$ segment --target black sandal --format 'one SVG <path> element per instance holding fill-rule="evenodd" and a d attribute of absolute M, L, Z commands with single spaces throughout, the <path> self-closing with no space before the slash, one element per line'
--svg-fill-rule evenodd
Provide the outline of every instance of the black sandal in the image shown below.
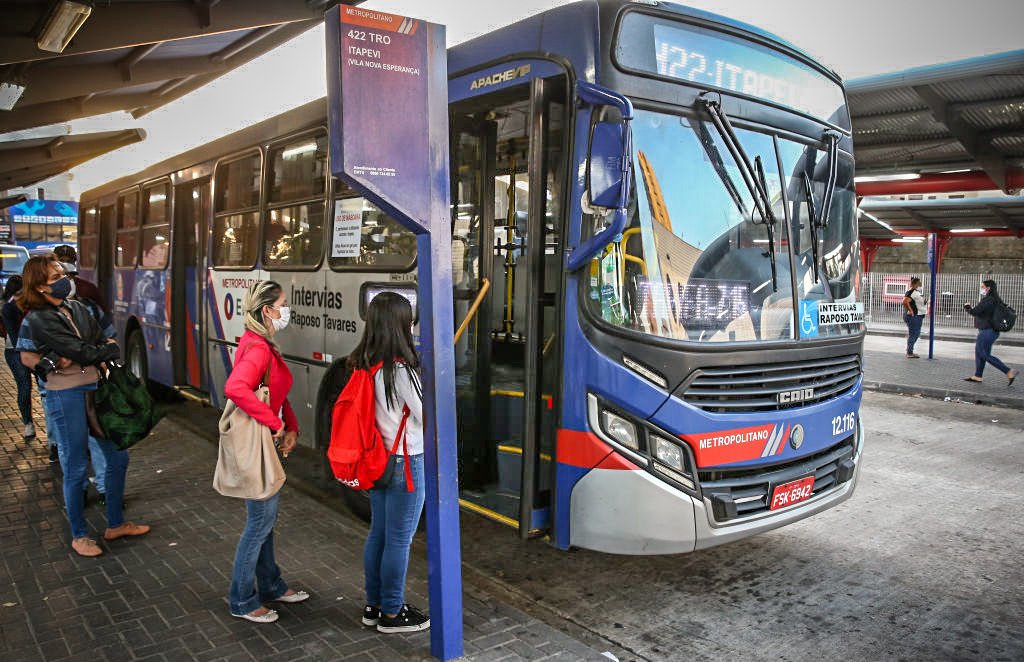
<path fill-rule="evenodd" d="M 983 380 L 979 379 L 976 379 L 972 377 L 967 377 L 969 378 L 964 378 L 964 381 L 976 383 L 982 383 Z"/>

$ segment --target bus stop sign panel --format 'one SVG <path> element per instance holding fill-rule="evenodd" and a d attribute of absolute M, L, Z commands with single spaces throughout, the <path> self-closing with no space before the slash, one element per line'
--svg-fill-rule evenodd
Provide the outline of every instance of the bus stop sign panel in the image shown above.
<path fill-rule="evenodd" d="M 392 14 L 342 5 L 339 12 L 340 50 L 337 58 L 328 55 L 329 112 L 332 130 L 331 155 L 333 173 L 381 197 L 400 222 L 402 215 L 414 221 L 451 223 L 446 214 L 444 219 L 431 219 L 432 180 L 440 172 L 431 150 L 431 92 L 443 94 L 444 111 L 447 115 L 446 53 L 444 46 L 444 26 Z M 431 77 L 436 75 L 440 64 L 441 90 L 431 90 Z M 332 65 L 339 69 L 338 76 L 329 75 Z M 409 228 L 418 233 L 434 228 Z M 445 120 L 443 131 L 447 142 L 447 124 Z"/>
<path fill-rule="evenodd" d="M 419 308 L 424 396 L 424 427 L 428 576 L 431 618 L 431 652 L 437 659 L 450 660 L 463 655 L 461 571 L 455 409 L 453 318 L 447 98 L 447 59 L 444 27 L 402 16 L 347 6 L 337 6 L 326 13 L 327 74 L 332 172 L 417 235 Z M 347 226 L 343 234 L 362 235 Z"/>

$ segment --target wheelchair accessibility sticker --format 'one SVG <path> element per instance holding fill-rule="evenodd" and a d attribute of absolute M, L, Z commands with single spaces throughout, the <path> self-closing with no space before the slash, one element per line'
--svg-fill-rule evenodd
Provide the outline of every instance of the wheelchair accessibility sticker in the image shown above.
<path fill-rule="evenodd" d="M 819 321 L 818 301 L 799 300 L 799 325 L 801 337 L 818 337 L 818 332 Z"/>
<path fill-rule="evenodd" d="M 863 308 L 863 303 L 859 302 L 838 303 L 801 300 L 799 310 L 800 337 L 818 337 L 820 327 L 862 323 L 864 319 Z"/>

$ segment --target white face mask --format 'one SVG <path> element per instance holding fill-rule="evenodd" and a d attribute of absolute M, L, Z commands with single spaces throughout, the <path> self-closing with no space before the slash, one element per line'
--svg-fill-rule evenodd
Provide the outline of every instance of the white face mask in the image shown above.
<path fill-rule="evenodd" d="M 275 332 L 281 331 L 288 326 L 290 319 L 290 307 L 284 306 L 278 309 L 280 316 L 281 317 L 272 319 L 271 322 Z"/>
<path fill-rule="evenodd" d="M 987 293 L 987 289 L 983 287 L 984 288 L 981 288 L 979 293 L 983 298 Z"/>

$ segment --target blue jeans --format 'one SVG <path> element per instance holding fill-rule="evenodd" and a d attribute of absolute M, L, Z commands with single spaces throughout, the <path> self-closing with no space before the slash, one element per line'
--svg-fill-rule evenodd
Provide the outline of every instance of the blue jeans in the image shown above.
<path fill-rule="evenodd" d="M 273 528 L 277 518 L 279 493 L 266 500 L 246 500 L 247 518 L 246 525 L 236 550 L 229 593 L 230 610 L 232 614 L 241 616 L 260 608 L 264 602 L 270 602 L 284 595 L 288 590 L 275 559 L 273 541 Z"/>
<path fill-rule="evenodd" d="M 98 440 L 90 434 L 88 442 L 90 459 L 95 477 L 95 486 L 97 491 L 103 495 L 106 491 L 106 484 L 105 477 L 107 461 Z"/>
<path fill-rule="evenodd" d="M 14 378 L 17 388 L 17 401 L 22 421 L 26 425 L 33 422 L 31 402 L 31 387 L 32 377 L 30 371 L 22 364 L 20 351 L 12 349 L 5 349 L 5 358 Z"/>
<path fill-rule="evenodd" d="M 1004 364 L 1001 360 L 991 354 L 991 352 L 994 342 L 999 338 L 999 333 L 993 329 L 981 329 L 978 333 L 976 341 L 976 361 L 975 376 L 981 378 L 986 363 L 990 363 L 997 369 L 1005 374 L 1009 372 L 1009 367 Z"/>
<path fill-rule="evenodd" d="M 903 319 L 908 328 L 907 347 L 906 352 L 908 355 L 914 353 L 914 345 L 921 335 L 921 331 L 924 315 L 916 315 L 904 314 Z"/>
<path fill-rule="evenodd" d="M 63 473 L 63 487 L 65 504 L 73 538 L 85 537 L 88 533 L 84 512 L 83 495 L 87 482 L 89 432 L 86 414 L 86 394 L 96 386 L 87 386 L 61 390 L 47 390 L 46 405 L 50 422 L 57 433 L 57 441 Z M 105 439 L 98 439 L 98 445 L 106 461 L 105 481 L 107 490 L 106 513 L 109 528 L 116 528 L 123 523 L 122 507 L 126 473 L 128 464 L 128 452 L 118 449 L 116 445 Z"/>
<path fill-rule="evenodd" d="M 57 446 L 59 455 L 61 453 L 60 446 L 57 442 L 58 433 L 53 423 L 46 395 L 46 391 L 40 388 L 40 399 L 43 409 L 48 441 L 48 447 L 52 448 Z"/>
<path fill-rule="evenodd" d="M 385 488 L 369 490 L 372 516 L 370 529 L 364 548 L 365 591 L 367 604 L 380 607 L 384 614 L 397 614 L 404 603 L 404 591 L 411 543 L 419 521 L 425 498 L 424 473 L 424 454 L 409 456 L 410 467 L 415 488 L 415 492 L 408 492 L 405 484 L 404 457 L 398 457 L 391 483 Z"/>

